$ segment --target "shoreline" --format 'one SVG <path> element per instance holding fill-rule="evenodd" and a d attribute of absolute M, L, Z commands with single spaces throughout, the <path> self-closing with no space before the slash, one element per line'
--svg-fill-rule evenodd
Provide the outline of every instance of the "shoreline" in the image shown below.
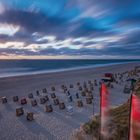
<path fill-rule="evenodd" d="M 66 73 L 68 72 L 81 71 L 86 70 L 90 70 L 94 69 L 107 67 L 111 66 L 115 66 L 119 65 L 117 66 L 122 65 L 129 64 L 133 63 L 132 64 L 136 63 L 136 64 L 138 63 L 139 65 L 140 61 L 136 61 L 134 62 L 127 62 L 113 63 L 103 64 L 99 64 L 91 66 L 84 66 L 71 68 L 67 68 L 54 70 L 50 70 L 34 71 L 25 73 L 13 74 L 6 76 L 0 76 L 0 81 L 1 79 L 14 78 L 18 78 L 28 76 L 32 76 L 43 75 L 54 74 L 66 72 Z"/>

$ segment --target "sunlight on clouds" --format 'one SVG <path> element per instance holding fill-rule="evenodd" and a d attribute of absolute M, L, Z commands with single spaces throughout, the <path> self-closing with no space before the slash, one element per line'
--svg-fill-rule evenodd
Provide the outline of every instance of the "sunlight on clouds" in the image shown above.
<path fill-rule="evenodd" d="M 56 37 L 54 36 L 44 36 L 35 40 L 38 41 L 51 41 L 49 42 L 54 41 L 56 40 Z"/>
<path fill-rule="evenodd" d="M 12 36 L 17 32 L 20 30 L 20 26 L 10 24 L 6 24 L 0 23 L 0 34 L 2 34 Z"/>
<path fill-rule="evenodd" d="M 24 42 L 7 42 L 5 43 L 0 43 L 0 48 L 14 48 L 19 49 L 24 48 Z"/>

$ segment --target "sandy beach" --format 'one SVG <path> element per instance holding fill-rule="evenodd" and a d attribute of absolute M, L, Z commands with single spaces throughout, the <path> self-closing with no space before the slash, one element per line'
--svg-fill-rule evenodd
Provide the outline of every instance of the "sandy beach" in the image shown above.
<path fill-rule="evenodd" d="M 90 80 L 92 81 L 96 79 L 99 83 L 100 80 L 106 72 L 116 73 L 121 72 L 132 70 L 136 66 L 140 66 L 140 62 L 134 62 L 136 63 L 116 64 L 118 65 L 107 66 L 95 68 L 91 68 L 78 70 L 74 70 L 63 72 L 59 72 L 46 74 L 42 74 L 23 76 L 18 76 L 6 78 L 0 78 L 0 97 L 6 96 L 8 100 L 7 104 L 0 103 L 0 140 L 72 140 L 71 136 L 74 130 L 80 127 L 81 124 L 86 122 L 92 117 L 93 113 L 99 113 L 99 86 L 96 86 L 93 92 L 94 100 L 94 109 L 92 104 L 90 105 L 86 104 L 84 97 L 81 97 L 83 101 L 84 105 L 82 108 L 77 107 L 75 102 L 76 100 L 75 93 L 79 91 L 76 85 L 77 82 L 84 83 L 82 82 Z M 52 113 L 48 113 L 44 111 L 44 105 L 39 104 L 35 107 L 32 107 L 30 103 L 30 99 L 27 99 L 28 101 L 27 105 L 23 105 L 25 112 L 31 111 L 34 112 L 34 121 L 30 122 L 27 121 L 25 115 L 20 117 L 16 117 L 15 112 L 16 107 L 22 106 L 18 103 L 14 103 L 11 98 L 16 95 L 20 98 L 27 97 L 29 93 L 33 93 L 35 99 L 39 100 L 39 96 L 36 96 L 36 92 L 38 89 L 42 95 L 42 88 L 47 88 L 48 94 L 52 93 L 51 88 L 53 85 L 56 89 L 55 93 L 57 97 L 67 105 L 73 106 L 74 112 L 71 116 L 66 110 L 61 110 L 56 106 L 53 105 L 53 109 L 54 109 Z M 119 105 L 127 101 L 130 95 L 128 94 L 123 94 L 123 89 L 125 82 L 120 84 L 114 84 L 114 88 L 109 90 L 111 94 L 111 105 L 114 106 Z M 69 103 L 66 96 L 63 92 L 61 88 L 63 84 L 68 86 L 72 83 L 75 87 L 69 90 L 73 97 L 74 101 Z M 51 100 L 50 99 L 50 103 L 53 104 Z"/>

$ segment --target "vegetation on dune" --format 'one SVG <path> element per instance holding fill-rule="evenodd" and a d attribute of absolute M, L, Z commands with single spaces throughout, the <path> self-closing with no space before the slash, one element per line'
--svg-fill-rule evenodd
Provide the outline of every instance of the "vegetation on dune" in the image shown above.
<path fill-rule="evenodd" d="M 127 102 L 115 108 L 111 108 L 110 111 L 110 117 L 111 119 L 108 128 L 110 136 L 109 140 L 126 140 L 128 138 L 129 130 L 129 122 L 130 104 L 130 100 L 127 101 Z M 93 116 L 95 117 L 90 121 L 81 126 L 81 127 L 74 135 L 74 140 L 98 140 L 100 128 L 100 117 L 98 114 L 97 116 Z M 134 91 L 134 93 L 138 96 L 140 96 L 140 80 L 138 81 L 137 82 Z"/>

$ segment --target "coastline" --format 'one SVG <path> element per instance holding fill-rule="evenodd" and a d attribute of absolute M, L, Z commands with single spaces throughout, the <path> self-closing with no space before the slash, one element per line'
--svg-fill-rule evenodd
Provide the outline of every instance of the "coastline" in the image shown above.
<path fill-rule="evenodd" d="M 93 69 L 98 68 L 106 67 L 120 65 L 129 64 L 133 63 L 132 64 L 136 63 L 136 64 L 138 63 L 139 65 L 140 61 L 131 62 L 131 61 L 129 62 L 120 62 L 104 64 L 98 64 L 87 66 L 80 66 L 72 68 L 67 68 L 52 70 L 54 69 L 50 70 L 43 70 L 37 71 L 25 72 L 21 72 L 20 74 L 20 72 L 16 74 L 17 73 L 6 75 L 7 74 L 1 75 L 0 74 L 0 79 L 7 78 L 22 77 L 27 76 L 42 75 L 53 74 L 57 73 L 68 72 L 76 71 Z"/>

